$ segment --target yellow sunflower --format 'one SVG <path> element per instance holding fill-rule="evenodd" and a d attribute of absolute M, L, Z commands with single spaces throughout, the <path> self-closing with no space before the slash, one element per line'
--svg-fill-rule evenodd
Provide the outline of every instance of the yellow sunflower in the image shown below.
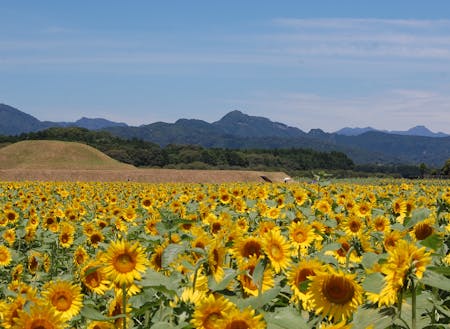
<path fill-rule="evenodd" d="M 255 256 L 251 256 L 250 258 L 243 261 L 239 264 L 238 269 L 243 273 L 238 276 L 238 279 L 241 284 L 244 291 L 247 295 L 257 296 L 259 293 L 259 291 L 263 292 L 268 290 L 274 287 L 274 273 L 270 267 L 266 267 L 264 270 L 260 290 L 253 278 L 253 273 L 257 265 L 258 261 L 262 261 L 262 259 Z"/>
<path fill-rule="evenodd" d="M 225 318 L 222 325 L 222 328 L 227 329 L 265 329 L 266 325 L 261 314 L 255 316 L 255 310 L 248 307 L 242 311 L 236 308 L 231 311 Z"/>
<path fill-rule="evenodd" d="M 280 273 L 281 271 L 286 270 L 289 266 L 291 262 L 290 253 L 291 255 L 290 245 L 286 238 L 282 234 L 281 236 L 280 230 L 271 230 L 263 236 L 263 249 L 265 253 L 270 260 L 273 267 L 276 273 Z"/>
<path fill-rule="evenodd" d="M 59 238 L 60 246 L 64 248 L 69 248 L 73 244 L 74 240 L 75 227 L 71 224 L 67 222 L 62 222 L 60 225 L 60 233 Z"/>
<path fill-rule="evenodd" d="M 79 266 L 80 266 L 87 261 L 89 257 L 87 252 L 83 246 L 81 245 L 79 245 L 75 251 L 73 256 L 73 260 L 76 265 Z"/>
<path fill-rule="evenodd" d="M 12 260 L 11 254 L 9 250 L 10 249 L 3 245 L 0 245 L 0 266 L 6 266 L 10 264 Z"/>
<path fill-rule="evenodd" d="M 53 308 L 44 303 L 39 303 L 31 305 L 29 313 L 21 310 L 18 314 L 18 317 L 15 321 L 14 325 L 10 327 L 13 329 L 61 329 L 66 328 L 66 323 L 61 314 L 59 313 Z"/>
<path fill-rule="evenodd" d="M 105 272 L 110 279 L 111 280 L 121 285 L 125 284 L 130 285 L 136 280 L 141 280 L 141 273 L 145 271 L 148 263 L 143 249 L 138 242 L 131 244 L 127 241 L 121 240 L 120 241 L 112 242 L 103 256 L 102 260 L 105 266 Z"/>
<path fill-rule="evenodd" d="M 83 306 L 82 302 L 83 296 L 81 292 L 81 288 L 77 285 L 70 282 L 60 280 L 62 281 L 51 281 L 44 285 L 44 291 L 41 293 L 45 300 L 47 300 L 49 305 L 52 305 L 56 310 L 61 315 L 64 320 L 69 320 L 80 312 L 82 306 Z"/>
<path fill-rule="evenodd" d="M 195 308 L 192 318 L 191 323 L 195 329 L 222 329 L 225 327 L 222 326 L 223 320 L 230 311 L 235 308 L 234 304 L 221 295 L 215 296 L 212 294 L 202 300 Z"/>
<path fill-rule="evenodd" d="M 1 325 L 5 328 L 8 329 L 12 328 L 17 320 L 20 312 L 24 309 L 27 299 L 23 297 L 19 294 L 12 302 L 2 305 L 0 320 Z"/>
<path fill-rule="evenodd" d="M 322 270 L 323 265 L 320 261 L 316 260 L 303 260 L 291 268 L 287 274 L 288 284 L 291 288 L 294 294 L 293 295 L 294 300 L 298 300 L 302 301 L 303 306 L 305 309 L 309 309 L 307 301 L 306 290 L 303 290 L 301 285 L 311 278 L 308 277 L 314 276 Z"/>
<path fill-rule="evenodd" d="M 15 230 L 16 229 L 12 228 L 7 230 L 3 233 L 3 239 L 7 242 L 9 246 L 12 246 L 14 243 L 16 239 L 16 235 Z"/>
<path fill-rule="evenodd" d="M 329 267 L 327 272 L 322 272 L 310 277 L 311 281 L 307 295 L 316 314 L 320 314 L 324 316 L 328 316 L 330 320 L 338 321 L 348 319 L 363 301 L 363 289 L 358 283 L 355 278 L 356 274 L 347 274 Z"/>
<path fill-rule="evenodd" d="M 233 254 L 237 259 L 248 258 L 253 255 L 257 257 L 261 256 L 263 254 L 262 245 L 261 239 L 253 236 L 238 238 L 235 242 L 232 251 Z"/>
<path fill-rule="evenodd" d="M 94 292 L 100 295 L 102 295 L 109 289 L 110 283 L 104 270 L 103 266 L 101 262 L 96 260 L 91 260 L 84 266 L 81 272 L 81 279 L 83 283 L 89 290 Z"/>
<path fill-rule="evenodd" d="M 311 225 L 307 223 L 300 221 L 297 222 L 293 221 L 289 226 L 289 234 L 290 240 L 294 248 L 293 253 L 297 253 L 298 250 L 302 254 L 304 254 L 309 246 L 313 243 L 317 235 Z"/>

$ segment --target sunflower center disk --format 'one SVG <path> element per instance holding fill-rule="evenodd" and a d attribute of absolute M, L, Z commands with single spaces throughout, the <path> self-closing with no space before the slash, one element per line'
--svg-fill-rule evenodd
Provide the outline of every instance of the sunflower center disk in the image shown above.
<path fill-rule="evenodd" d="M 324 296 L 331 302 L 337 304 L 345 304 L 352 300 L 355 292 L 354 288 L 351 282 L 345 278 L 332 276 L 324 281 L 322 288 Z"/>
<path fill-rule="evenodd" d="M 280 247 L 281 246 L 276 245 L 272 245 L 274 246 L 271 246 L 270 250 L 272 257 L 276 260 L 282 259 L 283 257 L 283 253 Z"/>
<path fill-rule="evenodd" d="M 123 273 L 127 273 L 135 269 L 135 263 L 133 262 L 133 258 L 127 253 L 118 256 L 115 263 L 115 267 L 117 271 Z"/>
<path fill-rule="evenodd" d="M 231 322 L 231 324 L 226 328 L 237 329 L 249 329 L 249 327 L 246 321 L 240 320 L 235 320 Z"/>
<path fill-rule="evenodd" d="M 57 294 L 59 295 L 56 295 L 53 301 L 53 304 L 58 311 L 63 312 L 69 309 L 71 305 L 71 303 L 70 299 L 68 299 L 66 295 L 62 294 Z"/>

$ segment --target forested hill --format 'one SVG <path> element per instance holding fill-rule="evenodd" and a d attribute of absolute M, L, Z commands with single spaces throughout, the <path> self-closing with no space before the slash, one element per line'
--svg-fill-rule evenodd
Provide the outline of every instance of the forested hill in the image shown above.
<path fill-rule="evenodd" d="M 417 166 L 422 163 L 430 167 L 441 168 L 450 157 L 450 136 L 442 137 L 431 137 L 411 135 L 412 134 L 426 134 L 434 136 L 445 136 L 445 134 L 432 134 L 428 131 L 424 131 L 425 127 L 412 129 L 405 135 L 400 132 L 392 133 L 377 131 L 368 131 L 349 136 L 336 133 L 327 133 L 319 129 L 313 129 L 306 133 L 299 129 L 258 116 L 251 116 L 235 110 L 230 112 L 217 121 L 210 123 L 196 119 L 180 119 L 173 123 L 157 122 L 136 127 L 103 119 L 91 119 L 83 118 L 75 122 L 44 122 L 37 119 L 8 105 L 0 104 L 0 135 L 16 135 L 43 130 L 52 127 L 65 127 L 69 126 L 82 127 L 93 130 L 107 130 L 115 136 L 126 139 L 134 138 L 157 144 L 163 148 L 171 144 L 184 144 L 199 145 L 206 148 L 240 149 L 245 153 L 244 149 L 310 149 L 322 152 L 330 152 L 334 151 L 344 153 L 358 165 L 366 164 L 393 165 L 405 164 Z"/>
<path fill-rule="evenodd" d="M 98 149 L 113 158 L 122 162 L 132 164 L 139 167 L 177 167 L 197 169 L 219 168 L 224 169 L 233 168 L 237 169 L 270 170 L 280 170 L 290 173 L 300 170 L 325 169 L 336 169 L 349 170 L 354 167 L 354 162 L 341 152 L 321 152 L 308 149 L 291 148 L 285 149 L 249 149 L 245 150 L 217 148 L 206 148 L 199 146 L 170 144 L 162 147 L 157 144 L 136 139 L 124 139 L 117 137 L 106 131 L 92 131 L 84 128 L 72 127 L 65 128 L 51 128 L 41 131 L 24 134 L 15 137 L 9 136 L 0 137 L 0 143 L 11 143 L 23 140 L 54 140 L 73 141 L 85 143 Z"/>

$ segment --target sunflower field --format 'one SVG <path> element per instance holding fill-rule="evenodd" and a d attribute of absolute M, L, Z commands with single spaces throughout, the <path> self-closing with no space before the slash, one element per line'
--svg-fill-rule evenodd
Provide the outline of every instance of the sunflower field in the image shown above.
<path fill-rule="evenodd" d="M 448 181 L 379 180 L 362 182 L 330 182 L 275 184 L 266 183 L 180 184 L 32 182 L 0 182 L 0 328 L 35 329 L 84 328 L 92 329 L 127 328 L 270 329 L 309 328 L 448 328 L 450 323 L 450 189 Z"/>

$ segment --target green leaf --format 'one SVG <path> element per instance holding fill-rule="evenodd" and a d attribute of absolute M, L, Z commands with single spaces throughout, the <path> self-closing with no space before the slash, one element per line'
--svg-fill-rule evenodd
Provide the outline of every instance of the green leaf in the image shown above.
<path fill-rule="evenodd" d="M 264 317 L 266 321 L 267 325 L 267 329 L 289 329 L 293 328 L 300 329 L 306 329 L 310 328 L 305 320 L 300 313 L 291 307 L 285 307 L 280 309 L 273 313 L 266 313 Z"/>
<path fill-rule="evenodd" d="M 104 315 L 100 312 L 97 310 L 93 308 L 88 306 L 84 306 L 79 314 L 83 317 L 91 320 L 100 321 L 110 321 L 116 319 L 125 317 L 126 316 L 122 314 L 110 317 Z"/>
<path fill-rule="evenodd" d="M 166 269 L 169 265 L 169 264 L 173 262 L 178 255 L 185 250 L 185 247 L 181 245 L 177 244 L 169 244 L 164 250 L 161 257 L 161 266 Z"/>
<path fill-rule="evenodd" d="M 141 285 L 145 288 L 146 287 L 150 288 L 164 287 L 168 290 L 170 291 L 174 291 L 176 290 L 178 286 L 177 282 L 170 278 L 164 275 L 149 268 L 145 273 L 142 280 L 138 283 Z"/>
<path fill-rule="evenodd" d="M 166 329 L 177 328 L 174 325 L 167 322 L 160 322 L 156 323 L 149 328 L 153 329 Z"/>
<path fill-rule="evenodd" d="M 243 309 L 250 306 L 251 307 L 255 309 L 259 309 L 268 304 L 277 297 L 281 289 L 279 286 L 278 286 L 266 291 L 258 296 L 239 300 L 236 302 L 239 307 L 239 308 Z"/>
<path fill-rule="evenodd" d="M 266 262 L 264 259 L 260 258 L 257 263 L 253 271 L 252 276 L 253 281 L 259 289 L 262 288 L 263 279 L 264 271 L 266 266 Z"/>
<path fill-rule="evenodd" d="M 420 281 L 425 284 L 439 289 L 441 290 L 450 291 L 450 279 L 442 275 L 431 270 L 427 270 L 424 274 L 422 279 Z"/>
<path fill-rule="evenodd" d="M 236 271 L 232 270 L 230 270 L 218 284 L 211 275 L 210 279 L 209 277 L 208 285 L 210 290 L 214 292 L 215 291 L 220 291 L 226 289 L 229 284 L 236 276 Z"/>
<path fill-rule="evenodd" d="M 339 243 L 331 243 L 329 244 L 328 244 L 324 246 L 323 247 L 321 251 L 323 252 L 328 251 L 333 251 L 338 250 L 343 246 Z"/>
<path fill-rule="evenodd" d="M 434 250 L 438 250 L 442 245 L 443 241 L 437 234 L 434 234 L 427 237 L 427 238 L 421 241 L 420 240 L 420 244 L 424 246 Z"/>
<path fill-rule="evenodd" d="M 367 275 L 362 284 L 363 289 L 367 292 L 376 293 L 380 293 L 383 287 L 384 283 L 384 278 L 382 274 L 377 272 L 375 272 Z"/>
<path fill-rule="evenodd" d="M 390 328 L 390 325 L 392 325 L 392 320 L 391 316 L 387 315 L 383 315 L 382 313 L 378 312 L 378 309 L 368 309 L 360 307 L 355 313 L 352 323 L 352 329 L 365 329 L 372 325 L 373 325 L 373 329 L 381 329 Z"/>
<path fill-rule="evenodd" d="M 450 276 L 450 266 L 431 266 L 427 268 L 427 269 L 446 276 Z"/>
<path fill-rule="evenodd" d="M 418 223 L 430 216 L 431 210 L 427 208 L 417 208 L 419 209 L 414 209 L 411 214 L 411 219 L 406 223 L 404 223 L 406 229 L 407 228 L 408 229 L 412 227 Z"/>
<path fill-rule="evenodd" d="M 364 268 L 367 269 L 371 268 L 377 263 L 380 258 L 381 257 L 377 254 L 370 252 L 368 252 L 363 254 L 363 257 L 361 262 Z"/>

